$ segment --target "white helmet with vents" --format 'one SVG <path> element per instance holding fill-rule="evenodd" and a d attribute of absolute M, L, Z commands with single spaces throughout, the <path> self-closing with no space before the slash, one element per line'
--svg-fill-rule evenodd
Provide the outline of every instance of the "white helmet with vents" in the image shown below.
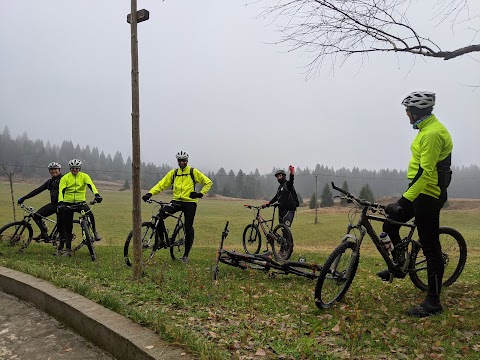
<path fill-rule="evenodd" d="M 47 167 L 48 167 L 49 171 L 51 169 L 61 169 L 61 165 L 57 162 L 52 162 L 50 163 L 49 163 Z"/>
<path fill-rule="evenodd" d="M 69 164 L 69 167 L 81 167 L 83 165 L 81 160 L 77 159 L 73 159 L 71 160 L 70 160 L 68 164 Z"/>
<path fill-rule="evenodd" d="M 189 156 L 187 152 L 183 151 L 179 151 L 176 155 L 176 159 L 179 160 L 188 160 Z"/>
<path fill-rule="evenodd" d="M 419 109 L 423 109 L 435 106 L 435 93 L 426 91 L 417 91 L 410 94 L 402 101 L 402 105 L 409 107 L 414 107 Z"/>

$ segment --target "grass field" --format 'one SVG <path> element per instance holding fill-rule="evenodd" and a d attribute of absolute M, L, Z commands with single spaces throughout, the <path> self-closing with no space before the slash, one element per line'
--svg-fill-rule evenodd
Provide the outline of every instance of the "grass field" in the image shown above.
<path fill-rule="evenodd" d="M 243 227 L 252 220 L 253 213 L 241 206 L 246 203 L 261 204 L 263 201 L 210 198 L 200 200 L 195 223 L 195 241 L 188 266 L 171 260 L 165 250 L 157 252 L 155 260 L 146 270 L 146 276 L 139 281 L 132 281 L 132 270 L 124 265 L 122 253 L 124 240 L 131 229 L 131 192 L 100 189 L 105 201 L 94 209 L 102 239 L 97 245 L 98 263 L 91 263 L 86 247 L 70 258 L 51 257 L 53 250 L 51 245 L 32 243 L 22 255 L 0 242 L 0 264 L 47 280 L 61 287 L 65 287 L 85 296 L 156 331 L 169 341 L 204 359 L 450 359 L 455 358 L 480 359 L 480 270 L 480 231 L 477 227 L 480 208 L 444 210 L 441 217 L 442 225 L 454 227 L 464 235 L 468 245 L 468 260 L 464 271 L 457 282 L 442 292 L 442 300 L 446 311 L 441 315 L 425 319 L 413 319 L 404 315 L 404 311 L 422 299 L 424 294 L 415 288 L 408 278 L 388 284 L 379 280 L 374 274 L 383 268 L 382 259 L 367 239 L 363 244 L 358 272 L 343 302 L 326 311 L 317 309 L 312 298 L 315 282 L 292 275 L 287 276 L 257 271 L 245 271 L 220 264 L 220 276 L 217 282 L 212 281 L 212 270 L 215 264 L 215 254 L 225 222 L 230 220 L 230 232 L 224 248 L 240 250 Z M 292 258 L 304 257 L 309 262 L 323 263 L 343 235 L 347 224 L 347 209 L 319 209 L 318 224 L 314 224 L 315 212 L 301 207 L 292 226 L 296 246 Z M 0 227 L 13 220 L 8 184 L 0 182 Z M 15 185 L 15 199 L 32 190 L 36 186 L 22 183 Z M 49 201 L 45 192 L 25 203 L 37 208 Z M 142 219 L 149 220 L 153 205 L 142 204 Z M 156 197 L 169 201 L 168 195 Z M 22 216 L 17 205 L 17 218 Z"/>

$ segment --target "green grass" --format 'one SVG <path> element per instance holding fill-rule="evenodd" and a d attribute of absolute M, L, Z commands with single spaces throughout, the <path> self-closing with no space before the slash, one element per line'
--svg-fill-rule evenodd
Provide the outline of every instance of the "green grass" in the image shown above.
<path fill-rule="evenodd" d="M 104 202 L 94 207 L 99 230 L 103 238 L 97 247 L 98 263 L 91 263 L 86 247 L 70 258 L 53 258 L 51 245 L 33 243 L 22 255 L 0 242 L 0 265 L 28 273 L 81 294 L 156 331 L 173 344 L 179 344 L 201 359 L 258 358 L 305 359 L 407 359 L 454 358 L 477 359 L 480 355 L 480 286 L 480 231 L 476 229 L 480 211 L 442 211 L 442 225 L 454 227 L 464 235 L 469 248 L 467 265 L 459 280 L 443 292 L 442 299 L 446 311 L 441 315 L 427 319 L 412 319 L 404 315 L 405 310 L 422 299 L 424 295 L 407 279 L 388 284 L 380 281 L 374 274 L 385 266 L 368 239 L 363 245 L 358 272 L 344 300 L 328 311 L 317 309 L 312 298 L 315 282 L 292 275 L 287 276 L 250 270 L 243 271 L 220 263 L 219 281 L 212 281 L 212 270 L 215 264 L 215 254 L 225 222 L 230 220 L 230 233 L 225 244 L 225 248 L 240 250 L 243 227 L 252 220 L 253 213 L 243 208 L 244 203 L 260 204 L 262 201 L 201 199 L 195 222 L 195 240 L 189 267 L 171 260 L 165 250 L 159 251 L 141 281 L 132 281 L 132 269 L 125 267 L 122 253 L 123 243 L 131 227 L 131 192 L 101 191 Z M 307 261 L 323 263 L 345 232 L 348 214 L 344 211 L 318 211 L 319 225 L 314 225 L 315 213 L 302 208 L 296 217 L 292 229 L 295 239 L 295 249 L 292 258 L 305 257 Z M 0 183 L 0 226 L 12 220 L 9 190 L 5 183 Z M 26 202 L 37 208 L 48 201 L 46 194 Z M 34 188 L 23 184 L 15 184 L 16 198 Z M 142 204 L 143 220 L 151 216 L 153 205 Z"/>

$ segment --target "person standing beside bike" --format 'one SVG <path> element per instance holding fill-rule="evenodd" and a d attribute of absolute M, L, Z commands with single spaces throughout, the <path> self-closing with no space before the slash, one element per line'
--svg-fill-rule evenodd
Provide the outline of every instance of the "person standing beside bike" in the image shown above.
<path fill-rule="evenodd" d="M 50 190 L 50 203 L 42 207 L 34 214 L 33 218 L 40 230 L 40 236 L 32 238 L 36 240 L 44 239 L 48 242 L 53 239 L 48 239 L 48 230 L 45 226 L 42 218 L 56 214 L 57 218 L 57 229 L 63 229 L 63 217 L 57 212 L 58 196 L 60 179 L 62 178 L 61 169 L 61 165 L 57 162 L 52 162 L 47 165 L 51 177 L 41 186 L 22 197 L 18 198 L 18 205 L 22 204 L 24 201 L 37 195 L 46 190 Z M 62 236 L 61 232 L 58 233 Z"/>
<path fill-rule="evenodd" d="M 412 156 L 409 164 L 407 176 L 410 182 L 408 188 L 398 201 L 387 206 L 386 211 L 389 218 L 402 222 L 406 222 L 414 217 L 417 227 L 420 241 L 427 263 L 428 288 L 425 300 L 418 305 L 408 310 L 407 314 L 416 317 L 425 317 L 436 314 L 441 313 L 443 309 L 440 301 L 440 297 L 444 267 L 442 252 L 439 237 L 439 223 L 440 211 L 447 199 L 447 188 L 450 184 L 452 173 L 450 168 L 453 145 L 449 132 L 432 113 L 435 102 L 435 93 L 424 91 L 418 91 L 410 94 L 402 101 L 411 125 L 419 132 L 411 145 Z M 394 245 L 400 243 L 399 226 L 384 223 L 384 230 L 390 237 Z M 376 274 L 384 280 L 388 280 L 391 276 L 387 269 Z M 394 249 L 393 256 L 397 255 Z"/>
<path fill-rule="evenodd" d="M 165 206 L 162 215 L 164 219 L 169 215 L 182 210 L 185 216 L 185 229 L 186 237 L 185 252 L 183 256 L 180 260 L 185 263 L 188 263 L 188 257 L 194 241 L 194 229 L 193 225 L 197 207 L 198 199 L 203 197 L 210 189 L 212 185 L 212 181 L 205 175 L 197 169 L 191 168 L 188 164 L 189 155 L 186 151 L 181 151 L 176 154 L 176 158 L 178 162 L 179 168 L 170 170 L 148 193 L 141 197 L 146 202 L 154 195 L 159 193 L 173 186 L 173 195 L 172 206 Z M 203 186 L 200 192 L 195 191 L 195 183 L 201 183 Z M 162 237 L 165 229 L 161 229 L 160 236 Z M 164 226 L 164 222 L 159 222 Z M 162 242 L 166 240 L 161 238 Z"/>
<path fill-rule="evenodd" d="M 297 206 L 299 206 L 298 199 L 294 186 L 294 168 L 291 164 L 289 167 L 289 179 L 287 182 L 286 176 L 286 172 L 283 170 L 279 170 L 275 172 L 275 176 L 279 184 L 276 195 L 265 205 L 268 206 L 277 202 L 278 202 L 279 216 L 279 223 L 284 224 L 289 227 L 290 227 L 293 221 Z"/>
<path fill-rule="evenodd" d="M 67 207 L 79 203 L 84 203 L 86 200 L 86 187 L 88 186 L 94 194 L 96 203 L 101 203 L 103 199 L 99 194 L 97 189 L 89 175 L 81 171 L 82 162 L 77 159 L 69 160 L 70 172 L 62 177 L 59 186 L 58 203 L 59 211 L 63 212 L 65 246 L 66 250 L 63 254 L 63 242 L 59 244 L 58 252 L 66 256 L 71 256 L 71 247 L 73 224 L 73 216 L 74 212 L 79 212 L 83 211 L 88 212 L 94 233 L 95 239 L 98 242 L 101 238 L 96 229 L 94 216 L 90 208 L 86 203 L 81 207 L 72 210 Z"/>

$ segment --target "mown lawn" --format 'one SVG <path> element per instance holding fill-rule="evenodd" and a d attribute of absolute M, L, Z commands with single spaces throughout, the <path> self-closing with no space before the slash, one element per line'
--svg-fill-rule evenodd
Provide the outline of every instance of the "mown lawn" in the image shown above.
<path fill-rule="evenodd" d="M 476 228 L 480 211 L 443 211 L 442 225 L 451 226 L 463 233 L 469 247 L 467 265 L 459 280 L 443 292 L 444 314 L 421 320 L 405 317 L 404 311 L 422 299 L 423 295 L 408 279 L 397 280 L 391 284 L 381 282 L 374 274 L 385 267 L 368 240 L 364 242 L 358 273 L 343 302 L 328 311 L 317 309 L 312 298 L 315 282 L 291 275 L 286 276 L 258 271 L 244 271 L 221 264 L 219 281 L 212 281 L 212 270 L 215 264 L 215 254 L 225 222 L 230 220 L 230 231 L 225 248 L 240 250 L 243 229 L 253 216 L 252 212 L 243 208 L 245 202 L 260 204 L 262 201 L 206 199 L 200 201 L 195 224 L 196 238 L 189 265 L 173 262 L 164 250 L 157 253 L 154 263 L 147 268 L 145 277 L 138 281 L 132 281 L 132 270 L 125 266 L 122 253 L 124 240 L 131 227 L 131 192 L 101 191 L 105 201 L 94 208 L 102 240 L 98 245 L 98 263 L 90 262 L 87 249 L 82 248 L 73 258 L 52 257 L 52 246 L 33 243 L 22 255 L 0 242 L 0 265 L 29 273 L 81 294 L 156 331 L 171 342 L 182 346 L 202 359 L 274 359 L 408 359 L 455 358 L 476 359 L 480 358 L 480 304 L 479 297 L 480 231 Z M 320 210 L 318 216 L 319 224 L 314 224 L 315 213 L 301 208 L 292 227 L 295 238 L 295 249 L 292 258 L 304 257 L 309 262 L 323 262 L 344 234 L 347 223 L 347 210 Z M 0 183 L 0 227 L 13 219 L 9 191 L 5 183 Z M 33 189 L 31 185 L 15 184 L 15 199 Z M 46 193 L 26 203 L 37 208 L 49 200 Z M 147 221 L 154 206 L 142 204 L 143 218 Z"/>

